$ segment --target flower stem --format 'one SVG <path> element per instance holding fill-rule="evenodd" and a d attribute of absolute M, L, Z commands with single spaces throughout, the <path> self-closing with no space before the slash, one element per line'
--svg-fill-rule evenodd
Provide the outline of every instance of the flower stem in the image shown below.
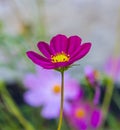
<path fill-rule="evenodd" d="M 58 128 L 57 130 L 61 130 L 62 122 L 63 114 L 63 110 L 64 96 L 64 71 L 62 71 L 61 74 L 61 100 L 60 113 L 59 121 Z"/>
<path fill-rule="evenodd" d="M 103 118 L 103 123 L 102 123 L 104 126 L 104 122 L 106 119 L 108 112 L 111 101 L 113 91 L 114 87 L 113 81 L 110 77 L 108 80 L 107 78 L 107 84 L 106 88 L 107 86 L 106 90 L 103 102 L 102 106 Z"/>

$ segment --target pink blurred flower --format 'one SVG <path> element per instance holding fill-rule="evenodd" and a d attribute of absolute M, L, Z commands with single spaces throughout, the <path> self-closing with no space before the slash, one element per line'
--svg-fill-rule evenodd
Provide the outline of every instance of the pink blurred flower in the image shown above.
<path fill-rule="evenodd" d="M 77 103 L 72 105 L 71 109 L 67 114 L 66 116 L 70 124 L 73 127 L 77 130 L 87 130 L 91 129 L 91 130 L 95 129 L 94 130 L 98 128 L 100 126 L 102 119 L 102 113 L 100 109 L 95 106 L 92 105 L 87 102 L 83 102 L 85 103 L 81 102 L 79 103 L 78 101 Z"/>
<path fill-rule="evenodd" d="M 94 85 L 95 87 L 97 83 L 98 85 L 98 82 L 99 72 L 95 69 L 90 66 L 86 66 L 85 69 L 85 76 L 89 84 L 94 87 Z"/>
<path fill-rule="evenodd" d="M 99 72 L 91 67 L 92 66 L 86 66 L 85 69 L 85 76 L 90 86 L 91 85 L 95 90 L 94 99 L 93 100 L 94 104 L 98 104 L 99 102 L 101 92 L 100 89 L 99 76 Z"/>
<path fill-rule="evenodd" d="M 120 75 L 120 57 L 115 57 L 111 56 L 111 58 L 110 56 L 106 63 L 104 69 L 106 74 L 112 78 L 113 80 L 117 81 Z"/>
<path fill-rule="evenodd" d="M 24 83 L 25 87 L 29 90 L 26 92 L 25 91 L 24 97 L 25 101 L 30 105 L 36 107 L 42 106 L 42 108 L 41 115 L 45 118 L 51 119 L 49 118 L 55 118 L 59 117 L 60 105 L 60 97 L 61 87 L 61 83 L 59 75 L 60 74 L 53 70 L 46 70 L 38 66 L 35 74 L 28 74 L 24 79 Z M 72 78 L 67 74 L 65 74 L 65 79 L 64 104 L 64 111 L 68 111 L 70 108 L 70 101 L 72 101 L 76 99 L 80 93 L 80 86 L 78 82 L 74 79 Z"/>

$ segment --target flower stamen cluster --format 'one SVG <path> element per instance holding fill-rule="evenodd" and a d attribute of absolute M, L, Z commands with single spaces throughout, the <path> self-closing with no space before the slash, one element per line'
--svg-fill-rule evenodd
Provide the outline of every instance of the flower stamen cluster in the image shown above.
<path fill-rule="evenodd" d="M 75 115 L 76 117 L 80 119 L 81 118 L 85 117 L 85 110 L 81 108 L 77 109 L 76 108 Z"/>
<path fill-rule="evenodd" d="M 51 59 L 52 63 L 66 62 L 68 62 L 70 58 L 70 55 L 67 54 L 62 51 L 61 53 L 57 53 L 56 55 L 51 55 Z"/>
<path fill-rule="evenodd" d="M 53 92 L 56 94 L 57 94 L 61 92 L 61 87 L 59 85 L 55 85 L 53 88 Z"/>

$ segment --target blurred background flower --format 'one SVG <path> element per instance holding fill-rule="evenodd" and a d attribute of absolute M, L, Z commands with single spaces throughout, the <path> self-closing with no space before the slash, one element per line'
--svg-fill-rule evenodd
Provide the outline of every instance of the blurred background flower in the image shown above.
<path fill-rule="evenodd" d="M 55 118 L 59 117 L 60 106 L 61 88 L 61 83 L 59 73 L 54 71 L 54 70 L 49 71 L 44 69 L 40 67 L 37 67 L 37 71 L 36 74 L 29 74 L 25 77 L 24 78 L 24 83 L 25 87 L 29 90 L 25 93 L 24 97 L 26 102 L 32 106 L 33 106 L 37 107 L 42 106 L 42 108 L 41 115 L 45 118 L 52 119 L 50 118 Z M 64 85 L 65 83 L 64 101 L 64 111 L 66 111 L 70 109 L 70 105 L 72 101 L 76 99 L 81 93 L 79 82 L 72 78 L 67 74 L 65 74 L 65 78 Z"/>
<path fill-rule="evenodd" d="M 83 130 L 96 129 L 100 126 L 102 119 L 102 111 L 97 107 L 92 104 L 88 103 L 90 102 L 82 101 L 84 102 L 77 101 L 79 102 L 74 103 L 71 108 L 71 110 L 67 113 L 67 117 L 70 122 L 70 125 L 74 125 L 72 126 L 77 130 L 81 130 L 79 129 Z"/>
<path fill-rule="evenodd" d="M 98 71 L 98 70 L 93 69 L 91 66 L 86 66 L 85 69 L 85 74 L 86 82 L 87 82 L 89 86 L 93 87 L 95 95 L 94 93 L 94 102 L 93 100 L 94 104 L 99 104 L 101 92 L 100 88 L 101 90 L 100 81 L 100 75 Z"/>
<path fill-rule="evenodd" d="M 115 82 L 119 82 L 120 78 L 120 57 L 111 56 L 111 58 L 110 56 L 106 62 L 104 70 L 105 68 L 105 74 L 106 74 L 112 78 Z"/>

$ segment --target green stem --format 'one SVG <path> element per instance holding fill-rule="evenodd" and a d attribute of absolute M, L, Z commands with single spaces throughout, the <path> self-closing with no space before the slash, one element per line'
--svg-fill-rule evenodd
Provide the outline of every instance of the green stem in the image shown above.
<path fill-rule="evenodd" d="M 103 118 L 103 124 L 102 122 L 103 126 L 106 119 L 109 109 L 109 108 L 111 101 L 113 91 L 114 87 L 113 80 L 109 78 L 108 80 L 107 78 L 107 83 L 106 90 L 103 102 L 102 106 Z"/>
<path fill-rule="evenodd" d="M 63 110 L 64 96 L 64 71 L 62 71 L 61 74 L 61 80 L 62 78 L 61 83 L 61 101 L 60 114 L 59 120 L 58 129 L 56 130 L 61 130 L 62 122 L 63 114 Z"/>

